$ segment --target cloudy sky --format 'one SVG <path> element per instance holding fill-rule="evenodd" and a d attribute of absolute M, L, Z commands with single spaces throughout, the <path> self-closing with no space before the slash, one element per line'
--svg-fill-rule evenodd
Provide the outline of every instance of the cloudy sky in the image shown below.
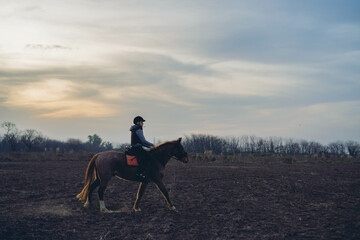
<path fill-rule="evenodd" d="M 105 140 L 115 143 L 129 142 L 130 137 L 129 128 L 135 115 L 141 115 L 146 119 L 145 136 L 149 141 L 170 140 L 193 133 L 213 134 L 219 136 L 231 136 L 254 135 L 262 137 L 276 136 L 319 141 L 324 144 L 337 140 L 360 140 L 360 2 L 356 0 L 307 0 L 205 1 L 67 0 L 11 0 L 0 0 L 0 122 L 7 121 L 15 123 L 19 129 L 37 129 L 50 138 L 62 140 L 73 138 L 87 139 L 87 135 L 96 133 Z"/>

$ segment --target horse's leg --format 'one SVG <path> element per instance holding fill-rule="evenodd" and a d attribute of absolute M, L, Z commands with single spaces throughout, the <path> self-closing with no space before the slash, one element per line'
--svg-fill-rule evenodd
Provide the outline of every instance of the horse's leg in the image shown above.
<path fill-rule="evenodd" d="M 110 180 L 112 176 L 110 172 L 103 171 L 101 175 L 100 173 L 100 186 L 98 191 L 100 207 L 100 212 L 103 213 L 110 213 L 111 211 L 106 208 L 104 200 L 104 193 Z"/>
<path fill-rule="evenodd" d="M 159 180 L 155 182 L 158 188 L 165 198 L 167 202 L 167 205 L 170 210 L 172 210 L 176 211 L 176 209 L 174 205 L 173 205 L 171 201 L 168 193 L 162 181 L 160 180 Z"/>
<path fill-rule="evenodd" d="M 103 198 L 104 194 L 105 191 L 107 186 L 107 182 L 105 183 L 102 182 L 104 181 L 101 181 L 100 186 L 98 191 L 100 207 L 100 212 L 103 213 L 109 213 L 110 211 L 106 208 L 105 203 Z"/>
<path fill-rule="evenodd" d="M 97 187 L 100 185 L 100 181 L 99 179 L 95 179 L 97 180 L 91 184 L 89 189 L 89 193 L 86 201 L 84 205 L 84 208 L 89 208 L 91 204 L 92 194 L 93 192 L 96 188 Z"/>
<path fill-rule="evenodd" d="M 138 205 L 139 205 L 139 203 L 144 193 L 148 183 L 141 182 L 139 185 L 139 188 L 137 194 L 136 200 L 134 204 L 133 209 L 135 211 L 141 211 L 141 210 Z"/>

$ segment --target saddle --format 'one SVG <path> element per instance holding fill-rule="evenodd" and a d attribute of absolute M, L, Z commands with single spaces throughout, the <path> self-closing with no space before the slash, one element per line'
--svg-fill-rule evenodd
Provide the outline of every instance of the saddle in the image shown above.
<path fill-rule="evenodd" d="M 127 146 L 125 150 L 126 160 L 128 166 L 139 166 L 139 165 L 134 149 L 131 149 L 133 148 Z"/>
<path fill-rule="evenodd" d="M 134 156 L 126 155 L 127 165 L 130 166 L 139 166 L 138 161 L 136 156 Z"/>

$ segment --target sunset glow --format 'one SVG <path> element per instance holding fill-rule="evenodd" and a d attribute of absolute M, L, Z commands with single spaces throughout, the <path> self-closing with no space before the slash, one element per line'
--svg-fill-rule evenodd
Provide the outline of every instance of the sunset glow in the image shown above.
<path fill-rule="evenodd" d="M 29 83 L 22 86 L 17 86 L 10 90 L 9 96 L 4 103 L 15 108 L 25 108 L 38 110 L 42 113 L 37 116 L 48 118 L 60 118 L 83 117 L 101 117 L 113 115 L 116 112 L 106 105 L 87 98 L 82 99 L 73 97 L 76 93 L 77 89 L 81 89 L 82 87 L 69 81 L 56 79 L 53 79 L 42 82 Z"/>

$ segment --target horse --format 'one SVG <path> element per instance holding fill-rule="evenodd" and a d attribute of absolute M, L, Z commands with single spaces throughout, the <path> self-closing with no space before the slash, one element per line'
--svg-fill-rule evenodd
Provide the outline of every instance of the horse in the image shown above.
<path fill-rule="evenodd" d="M 89 162 L 85 175 L 84 188 L 76 197 L 81 201 L 85 202 L 83 206 L 86 209 L 91 206 L 92 192 L 99 186 L 98 194 L 100 205 L 100 213 L 108 213 L 113 212 L 106 208 L 104 200 L 104 193 L 109 182 L 113 175 L 121 179 L 140 182 L 135 202 L 132 209 L 136 212 L 141 211 L 139 203 L 149 182 L 154 182 L 157 186 L 157 187 L 166 199 L 167 205 L 170 210 L 176 211 L 175 207 L 171 201 L 168 193 L 162 180 L 164 176 L 165 166 L 172 157 L 186 164 L 189 160 L 186 152 L 181 144 L 181 138 L 178 139 L 173 141 L 169 141 L 156 145 L 150 152 L 152 158 L 150 171 L 146 180 L 140 180 L 136 174 L 138 170 L 138 167 L 128 166 L 125 152 L 111 151 L 101 152 L 94 155 Z"/>

